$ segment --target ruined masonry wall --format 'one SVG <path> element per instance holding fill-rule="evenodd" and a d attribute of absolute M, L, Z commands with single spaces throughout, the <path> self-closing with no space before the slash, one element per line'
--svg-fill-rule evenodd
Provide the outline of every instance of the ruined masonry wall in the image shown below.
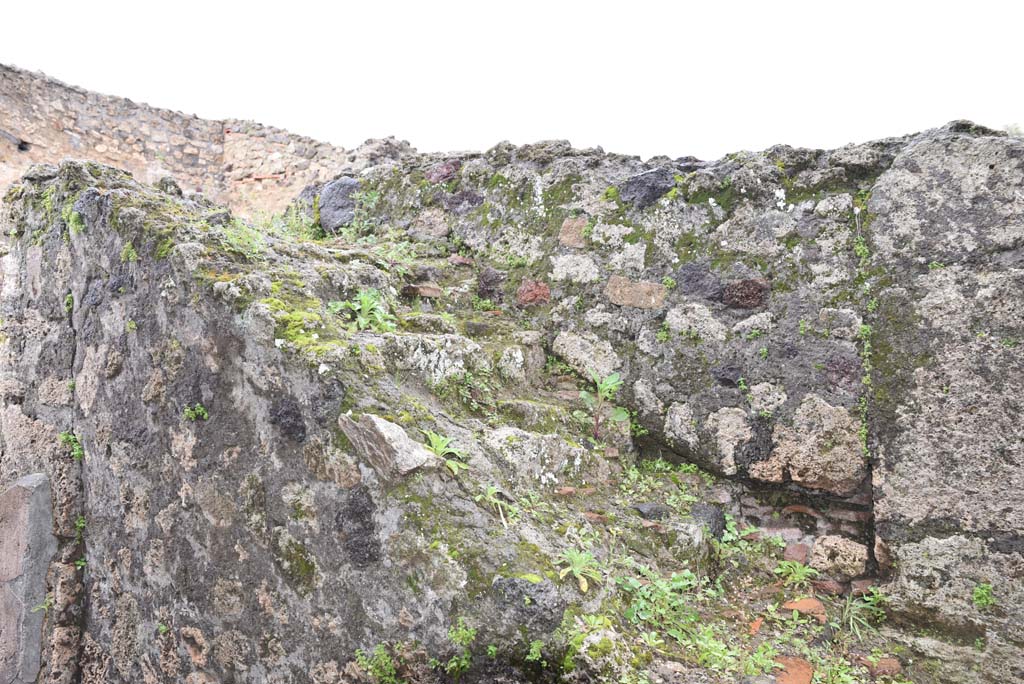
<path fill-rule="evenodd" d="M 39 74 L 0 64 L 0 189 L 19 178 L 31 164 L 70 158 L 93 160 L 128 170 L 142 182 L 151 183 L 167 175 L 175 178 L 186 192 L 199 192 L 243 215 L 280 211 L 308 184 L 330 178 L 349 155 L 344 149 L 260 124 L 236 120 L 214 121 L 133 102 L 127 99 L 96 94 Z"/>

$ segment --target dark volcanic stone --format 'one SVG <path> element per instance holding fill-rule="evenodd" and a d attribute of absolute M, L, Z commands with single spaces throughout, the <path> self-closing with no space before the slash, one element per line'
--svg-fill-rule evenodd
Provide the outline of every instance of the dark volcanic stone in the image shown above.
<path fill-rule="evenodd" d="M 721 508 L 712 504 L 700 503 L 696 503 L 691 507 L 690 514 L 695 521 L 704 525 L 712 536 L 717 539 L 721 539 L 725 528 L 725 517 Z"/>
<path fill-rule="evenodd" d="M 711 373 L 718 383 L 724 386 L 731 387 L 737 387 L 739 379 L 742 375 L 742 369 L 737 366 L 728 365 L 716 367 L 711 369 Z"/>
<path fill-rule="evenodd" d="M 283 434 L 300 443 L 306 439 L 306 428 L 301 407 L 292 397 L 285 397 L 274 402 L 271 408 L 270 419 L 273 424 L 280 429 Z"/>
<path fill-rule="evenodd" d="M 766 303 L 769 290 L 769 286 L 766 280 L 760 279 L 746 279 L 728 283 L 724 288 L 723 300 L 726 305 L 733 308 L 748 309 L 760 308 Z"/>
<path fill-rule="evenodd" d="M 232 222 L 232 215 L 230 211 L 226 209 L 222 210 L 216 210 L 205 215 L 204 219 L 210 226 L 226 226 Z"/>
<path fill-rule="evenodd" d="M 653 169 L 627 179 L 621 186 L 619 190 L 619 195 L 622 201 L 632 205 L 638 209 L 642 209 L 654 203 L 674 186 L 674 173 L 669 169 Z"/>
<path fill-rule="evenodd" d="M 442 183 L 454 178 L 461 166 L 461 162 L 455 161 L 441 162 L 430 167 L 424 174 L 427 180 L 433 183 Z"/>
<path fill-rule="evenodd" d="M 502 286 L 507 276 L 505 272 L 493 268 L 489 266 L 483 269 L 478 276 L 477 289 L 477 295 L 482 299 L 489 299 L 495 302 L 501 302 L 503 297 Z"/>
<path fill-rule="evenodd" d="M 158 180 L 155 185 L 159 190 L 167 194 L 178 197 L 182 197 L 183 193 L 181 188 L 175 180 L 172 177 L 166 176 Z"/>
<path fill-rule="evenodd" d="M 674 277 L 680 290 L 690 296 L 695 295 L 714 301 L 722 300 L 723 286 L 720 278 L 705 265 L 700 263 L 688 263 L 680 267 L 676 272 Z"/>
<path fill-rule="evenodd" d="M 442 275 L 441 270 L 434 266 L 426 265 L 416 265 L 414 269 L 413 278 L 413 282 L 436 282 L 441 280 Z"/>
<path fill-rule="evenodd" d="M 363 485 L 352 491 L 338 515 L 337 520 L 341 535 L 342 547 L 348 560 L 356 568 L 365 568 L 380 561 L 381 557 L 381 550 L 373 518 L 376 508 L 368 489 Z"/>
<path fill-rule="evenodd" d="M 321 227 L 332 234 L 342 227 L 351 224 L 354 218 L 355 204 L 354 194 L 359 188 L 359 182 L 355 178 L 347 177 L 342 177 L 324 185 L 320 193 L 319 210 Z"/>
<path fill-rule="evenodd" d="M 463 190 L 444 197 L 443 201 L 446 208 L 451 212 L 457 215 L 463 215 L 480 206 L 484 200 L 483 196 L 477 193 L 467 190 Z"/>
<path fill-rule="evenodd" d="M 670 516 L 672 512 L 671 508 L 665 504 L 654 502 L 646 502 L 644 503 L 634 504 L 630 507 L 639 512 L 644 519 L 653 520 L 659 520 L 664 519 Z"/>
<path fill-rule="evenodd" d="M 492 589 L 499 598 L 504 611 L 512 613 L 515 622 L 533 631 L 551 630 L 560 623 L 566 602 L 561 597 L 556 587 L 550 581 L 532 582 L 526 579 L 511 577 L 500 577 L 493 580 Z"/>

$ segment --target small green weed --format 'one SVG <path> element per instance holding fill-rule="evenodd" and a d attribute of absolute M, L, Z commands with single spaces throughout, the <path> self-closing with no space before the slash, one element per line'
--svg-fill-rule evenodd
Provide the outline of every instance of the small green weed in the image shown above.
<path fill-rule="evenodd" d="M 30 612 L 35 613 L 42 611 L 45 615 L 54 606 L 55 602 L 52 594 L 47 594 L 42 602 L 32 607 Z"/>
<path fill-rule="evenodd" d="M 997 603 L 994 595 L 993 586 L 989 583 L 979 583 L 974 588 L 972 594 L 972 601 L 976 608 L 983 610 L 992 607 Z"/>
<path fill-rule="evenodd" d="M 556 563 L 567 566 L 560 570 L 559 577 L 563 579 L 570 574 L 576 579 L 581 592 L 586 593 L 589 588 L 589 580 L 601 582 L 603 578 L 599 563 L 589 551 L 582 551 L 571 548 L 563 551 Z"/>
<path fill-rule="evenodd" d="M 579 397 L 591 412 L 593 421 L 593 440 L 600 441 L 601 427 L 603 420 L 602 412 L 605 406 L 610 403 L 621 388 L 623 383 L 619 374 L 614 373 L 602 378 L 595 372 L 591 370 L 590 375 L 594 385 L 594 392 L 583 390 L 579 392 Z M 627 410 L 621 407 L 614 407 L 609 418 L 616 422 L 623 422 L 629 420 L 629 414 Z"/>
<path fill-rule="evenodd" d="M 452 439 L 429 430 L 422 430 L 427 440 L 426 446 L 432 453 L 445 460 L 445 466 L 451 471 L 453 475 L 457 476 L 463 471 L 468 470 L 469 466 L 465 463 L 466 457 L 464 453 L 451 445 Z"/>
<path fill-rule="evenodd" d="M 779 562 L 773 572 L 782 579 L 784 586 L 790 586 L 798 588 L 806 588 L 810 586 L 810 581 L 819 575 L 817 570 L 797 561 L 785 560 Z"/>
<path fill-rule="evenodd" d="M 183 410 L 183 417 L 188 420 L 193 422 L 200 419 L 204 421 L 209 420 L 209 415 L 208 411 L 203 404 L 197 402 L 193 405 L 186 404 Z"/>
<path fill-rule="evenodd" d="M 76 435 L 71 432 L 62 432 L 59 436 L 60 443 L 68 448 L 74 460 L 79 461 L 83 460 L 85 453 L 84 448 Z"/>
<path fill-rule="evenodd" d="M 498 308 L 494 301 L 488 298 L 481 298 L 475 295 L 472 300 L 472 306 L 475 311 L 492 311 Z"/>
<path fill-rule="evenodd" d="M 353 300 L 343 302 L 335 301 L 328 303 L 328 309 L 336 315 L 346 311 L 352 313 L 351 329 L 360 331 L 370 329 L 376 332 L 385 332 L 394 330 L 396 326 L 396 318 L 388 312 L 382 296 L 378 290 L 371 288 L 359 291 Z"/>
<path fill-rule="evenodd" d="M 547 662 L 543 657 L 543 652 L 544 642 L 540 640 L 532 640 L 529 646 L 529 649 L 524 659 L 526 662 L 537 663 L 543 668 L 547 667 Z"/>
<path fill-rule="evenodd" d="M 486 485 L 483 492 L 474 497 L 474 501 L 485 503 L 498 513 L 501 521 L 504 527 L 508 528 L 508 517 L 506 513 L 509 509 L 509 504 L 501 498 L 500 490 L 495 485 Z"/>
<path fill-rule="evenodd" d="M 475 641 L 477 630 L 468 626 L 463 617 L 459 617 L 457 623 L 450 628 L 448 634 L 449 640 L 461 649 L 444 664 L 435 658 L 429 662 L 434 669 L 442 669 L 456 681 L 468 670 L 472 662 L 471 644 Z"/>
<path fill-rule="evenodd" d="M 222 235 L 220 241 L 222 246 L 226 251 L 235 253 L 247 260 L 254 260 L 260 258 L 266 250 L 266 241 L 264 235 L 256 228 L 236 218 L 223 228 Z"/>
<path fill-rule="evenodd" d="M 405 684 L 406 680 L 399 677 L 396 664 L 388 648 L 383 644 L 378 644 L 369 652 L 362 649 L 356 651 L 356 662 L 359 668 L 374 679 L 375 684 Z"/>
<path fill-rule="evenodd" d="M 138 254 L 132 242 L 127 242 L 121 250 L 120 257 L 122 263 L 136 262 L 139 259 Z"/>

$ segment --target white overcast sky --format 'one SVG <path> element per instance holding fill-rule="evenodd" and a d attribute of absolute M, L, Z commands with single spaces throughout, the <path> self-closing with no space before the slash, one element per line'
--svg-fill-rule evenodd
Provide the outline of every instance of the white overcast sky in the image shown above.
<path fill-rule="evenodd" d="M 960 117 L 997 128 L 1024 121 L 1024 3 L 987 1 L 711 2 L 489 1 L 245 2 L 5 2 L 0 10 L 0 62 L 40 71 L 75 85 L 205 117 L 250 119 L 351 148 L 371 137 L 396 135 L 423 151 L 485 149 L 504 139 L 520 144 L 553 137 L 624 154 L 717 157 L 731 151 L 762 149 L 776 143 L 825 148 L 934 127 Z"/>

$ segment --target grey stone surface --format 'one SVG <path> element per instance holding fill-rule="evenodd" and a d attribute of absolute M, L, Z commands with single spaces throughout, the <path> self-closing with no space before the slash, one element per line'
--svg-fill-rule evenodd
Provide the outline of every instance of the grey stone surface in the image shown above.
<path fill-rule="evenodd" d="M 710 536 L 716 539 L 721 539 L 724 531 L 726 522 L 724 512 L 720 506 L 704 503 L 697 503 L 691 506 L 690 513 L 691 517 L 698 523 L 704 525 Z"/>
<path fill-rule="evenodd" d="M 354 447 L 357 454 L 371 465 L 381 478 L 387 480 L 405 475 L 434 461 L 436 457 L 419 443 L 413 442 L 402 428 L 376 415 L 364 414 L 357 421 L 344 414 L 338 418 L 339 425 Z"/>
<path fill-rule="evenodd" d="M 664 504 L 656 502 L 642 502 L 630 506 L 635 510 L 645 519 L 650 520 L 660 520 L 668 518 L 672 514 L 672 509 Z"/>
<path fill-rule="evenodd" d="M 319 207 L 321 227 L 330 233 L 335 233 L 341 228 L 352 223 L 355 213 L 356 202 L 353 194 L 359 190 L 359 181 L 350 177 L 343 177 L 324 184 L 319 195 Z"/>
<path fill-rule="evenodd" d="M 50 563 L 58 548 L 54 534 L 49 482 L 45 474 L 38 473 L 21 477 L 0 495 L 0 684 L 28 684 L 37 680 L 43 643 L 43 625 L 48 609 L 43 609 L 47 594 L 47 576 Z"/>
<path fill-rule="evenodd" d="M 621 199 L 639 209 L 643 209 L 651 205 L 668 192 L 674 185 L 673 171 L 669 169 L 653 169 L 636 175 L 624 181 L 620 190 Z"/>

